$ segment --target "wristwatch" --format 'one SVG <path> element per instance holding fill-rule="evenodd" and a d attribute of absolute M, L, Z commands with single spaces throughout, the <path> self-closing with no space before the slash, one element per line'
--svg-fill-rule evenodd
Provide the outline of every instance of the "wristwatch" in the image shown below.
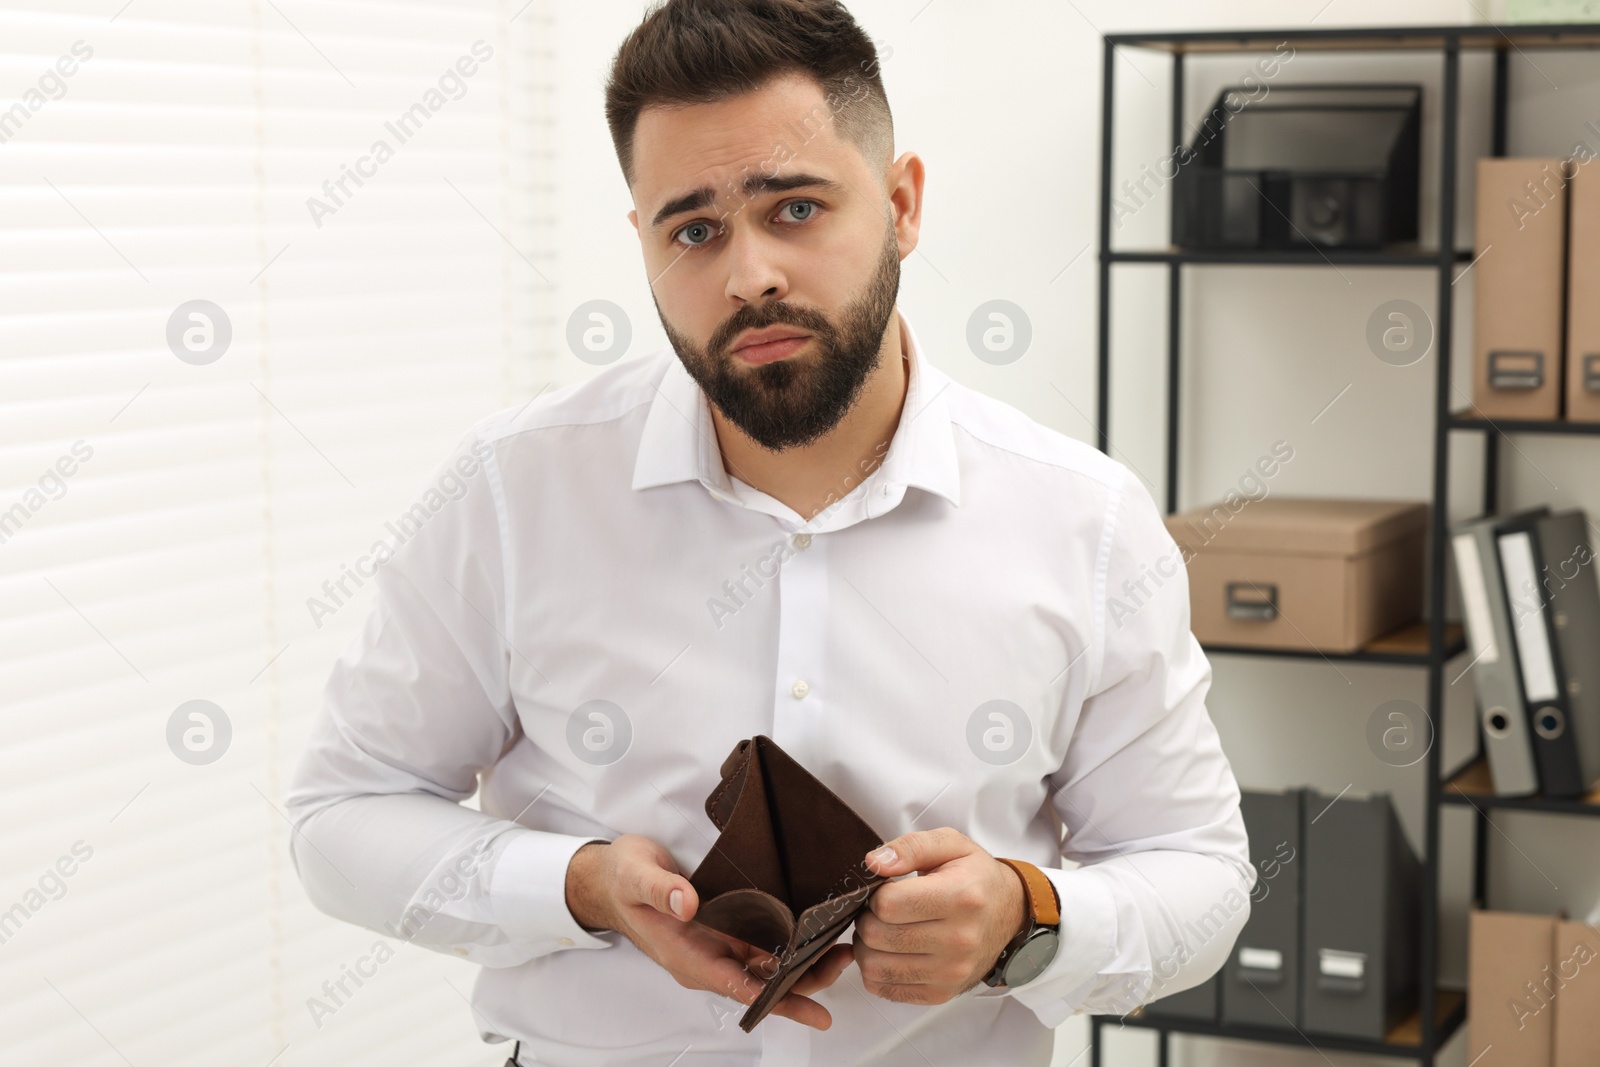
<path fill-rule="evenodd" d="M 1060 912 L 1058 895 L 1053 884 L 1038 867 L 1025 861 L 995 857 L 1016 871 L 1022 880 L 1027 898 L 1029 922 L 1003 949 L 994 967 L 983 981 L 989 986 L 1017 987 L 1035 978 L 1051 963 L 1058 949 Z"/>

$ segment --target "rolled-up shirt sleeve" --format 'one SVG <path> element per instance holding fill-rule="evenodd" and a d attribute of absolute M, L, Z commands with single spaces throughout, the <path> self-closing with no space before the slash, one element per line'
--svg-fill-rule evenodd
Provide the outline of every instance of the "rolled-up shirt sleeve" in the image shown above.
<path fill-rule="evenodd" d="M 412 508 L 390 525 L 399 548 L 363 555 L 353 568 L 375 582 L 376 600 L 358 635 L 334 664 L 286 797 L 293 863 L 312 904 L 327 914 L 396 938 L 493 967 L 510 967 L 557 950 L 612 947 L 619 933 L 586 931 L 570 913 L 564 896 L 568 862 L 583 844 L 610 838 L 541 831 L 462 805 L 477 790 L 478 776 L 522 737 L 509 687 L 508 650 L 504 637 L 505 600 L 493 451 L 473 432 L 465 436 Z"/>
<path fill-rule="evenodd" d="M 1148 492 L 1124 467 L 1121 491 L 1112 494 L 1095 585 L 1096 613 L 1102 632 L 1086 695 L 1063 765 L 1050 779 L 1050 800 L 1066 829 L 1062 855 L 1078 867 L 1045 869 L 1061 900 L 1061 942 L 1053 962 L 1035 979 L 1013 989 L 998 987 L 986 993 L 1013 996 L 1031 1008 L 1045 1026 L 1056 1026 L 1075 1013 L 1125 1014 L 1147 1001 L 1198 985 L 1220 970 L 1248 916 L 1255 875 L 1239 805 L 1239 789 L 1205 705 L 1212 669 L 1191 631 L 1186 564 Z"/>

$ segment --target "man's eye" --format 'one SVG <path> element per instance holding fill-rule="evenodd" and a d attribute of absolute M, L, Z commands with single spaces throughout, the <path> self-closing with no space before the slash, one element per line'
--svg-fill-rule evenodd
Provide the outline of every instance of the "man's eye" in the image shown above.
<path fill-rule="evenodd" d="M 719 231 L 708 222 L 696 221 L 685 226 L 674 234 L 674 242 L 688 248 L 698 247 L 709 242 Z M 781 217 L 784 212 L 792 212 L 788 222 L 807 222 L 816 212 L 818 205 L 814 200 L 797 200 L 784 205 L 778 212 Z"/>
<path fill-rule="evenodd" d="M 703 222 L 694 222 L 682 228 L 675 236 L 676 242 L 690 247 L 694 247 L 709 241 L 715 232 L 710 224 Z M 681 238 L 687 238 L 687 240 L 678 240 Z"/>
<path fill-rule="evenodd" d="M 791 219 L 798 222 L 807 220 L 814 214 L 817 206 L 814 201 L 804 200 L 798 200 L 785 205 L 780 210 L 780 214 L 791 209 L 797 209 L 797 215 Z"/>

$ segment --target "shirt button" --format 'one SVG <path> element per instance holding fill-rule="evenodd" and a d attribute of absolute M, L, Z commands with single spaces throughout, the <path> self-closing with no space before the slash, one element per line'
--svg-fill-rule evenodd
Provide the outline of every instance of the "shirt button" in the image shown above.
<path fill-rule="evenodd" d="M 796 699 L 802 699 L 810 692 L 810 685 L 803 679 L 794 682 L 790 690 Z"/>
<path fill-rule="evenodd" d="M 468 955 L 468 951 L 465 947 L 459 946 L 455 946 L 453 950 L 458 956 L 465 957 Z"/>
<path fill-rule="evenodd" d="M 794 544 L 797 549 L 802 550 L 806 549 L 810 544 L 812 540 L 812 536 L 807 533 L 796 534 L 794 540 Z"/>
<path fill-rule="evenodd" d="M 558 943 L 564 946 L 571 946 L 575 944 L 574 940 L 568 937 L 563 937 L 558 938 Z"/>

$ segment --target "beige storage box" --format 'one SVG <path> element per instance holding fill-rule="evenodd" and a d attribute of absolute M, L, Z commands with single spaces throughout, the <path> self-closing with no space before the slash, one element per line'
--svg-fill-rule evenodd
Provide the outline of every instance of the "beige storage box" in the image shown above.
<path fill-rule="evenodd" d="M 1193 633 L 1202 644 L 1349 652 L 1418 618 L 1421 612 L 1428 504 L 1407 501 L 1272 497 L 1254 501 L 1232 496 L 1237 512 L 1221 503 L 1167 516 L 1166 523 L 1187 564 Z"/>

